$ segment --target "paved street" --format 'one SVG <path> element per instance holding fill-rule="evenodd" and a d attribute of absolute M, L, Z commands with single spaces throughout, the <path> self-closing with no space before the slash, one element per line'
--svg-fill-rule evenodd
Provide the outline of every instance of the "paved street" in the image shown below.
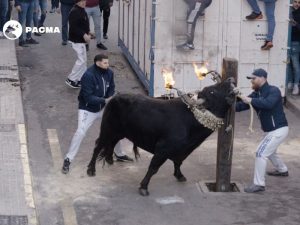
<path fill-rule="evenodd" d="M 290 134 L 287 140 L 280 148 L 279 152 L 289 168 L 290 176 L 283 178 L 267 177 L 267 191 L 260 194 L 247 194 L 242 192 L 230 193 L 208 193 L 203 190 L 201 184 L 215 179 L 216 155 L 216 133 L 201 145 L 183 164 L 182 170 L 188 180 L 186 183 L 178 183 L 173 176 L 173 166 L 171 162 L 165 163 L 151 181 L 149 186 L 150 196 L 144 198 L 138 194 L 139 184 L 145 174 L 152 156 L 140 149 L 141 159 L 133 163 L 124 163 L 116 162 L 111 166 L 106 165 L 102 169 L 102 163 L 97 164 L 97 176 L 91 178 L 86 175 L 87 165 L 91 157 L 95 140 L 99 133 L 99 121 L 90 128 L 81 146 L 80 151 L 71 166 L 69 175 L 62 175 L 61 168 L 63 159 L 77 126 L 77 98 L 79 91 L 67 87 L 64 82 L 75 61 L 75 54 L 70 45 L 62 47 L 60 35 L 54 34 L 46 34 L 41 37 L 36 38 L 41 44 L 22 49 L 17 48 L 17 52 L 28 144 L 28 152 L 33 184 L 33 194 L 38 224 L 43 225 L 190 225 L 198 224 L 205 225 L 300 225 L 300 168 L 299 164 L 300 128 L 300 119 L 288 110 L 286 111 L 290 126 Z M 250 112 L 243 112 L 236 115 L 236 121 L 232 175 L 232 181 L 238 183 L 241 189 L 252 181 L 255 149 L 263 134 L 256 119 L 254 124 L 255 134 L 248 131 Z M 109 49 L 110 64 L 115 73 L 116 89 L 121 92 L 146 93 L 130 68 L 117 46 L 117 7 L 115 7 L 111 16 L 111 26 L 108 34 L 109 38 L 105 43 Z M 60 14 L 48 14 L 45 26 L 60 26 Z M 88 55 L 88 64 L 91 65 L 95 54 L 102 52 L 95 47 L 96 43 L 92 41 Z M 131 142 L 125 141 L 123 147 L 128 155 L 133 156 Z"/>

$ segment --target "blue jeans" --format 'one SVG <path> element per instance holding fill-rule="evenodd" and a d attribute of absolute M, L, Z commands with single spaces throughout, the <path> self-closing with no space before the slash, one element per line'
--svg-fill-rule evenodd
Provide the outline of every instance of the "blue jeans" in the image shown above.
<path fill-rule="evenodd" d="M 68 39 L 68 17 L 71 10 L 73 6 L 74 5 L 69 5 L 61 3 L 61 10 L 62 26 L 62 40 L 66 42 Z"/>
<path fill-rule="evenodd" d="M 300 42 L 292 42 L 291 45 L 290 54 L 290 58 L 291 62 L 290 67 L 292 66 L 292 67 L 289 72 L 288 81 L 290 83 L 298 84 L 300 80 L 300 64 L 299 60 L 300 52 Z"/>
<path fill-rule="evenodd" d="M 94 28 L 97 44 L 101 43 L 101 36 L 102 38 L 101 29 L 101 22 L 102 14 L 101 14 L 99 6 L 95 6 L 93 7 L 86 7 L 85 10 L 87 14 L 89 19 L 90 19 L 90 16 L 92 16 L 94 24 Z"/>
<path fill-rule="evenodd" d="M 268 23 L 268 32 L 267 36 L 266 41 L 272 41 L 275 29 L 276 24 L 275 22 L 275 18 L 274 14 L 275 10 L 275 4 L 276 0 L 262 0 L 260 1 L 264 1 L 265 5 L 266 14 Z M 258 5 L 257 0 L 247 0 L 253 11 L 254 12 L 258 14 L 259 13 L 261 13 L 261 11 Z"/>
<path fill-rule="evenodd" d="M 20 24 L 22 25 L 23 31 L 19 39 L 19 42 L 25 41 L 24 40 L 23 34 L 25 33 L 25 26 L 27 27 L 31 27 L 32 25 L 33 15 L 33 11 L 34 1 L 30 1 L 32 2 L 20 2 L 21 10 L 21 12 L 18 12 L 18 19 Z M 27 32 L 29 33 L 26 33 L 26 38 L 29 39 L 31 38 L 31 32 Z"/>
<path fill-rule="evenodd" d="M 59 8 L 59 0 L 51 0 L 51 9 L 58 8 Z"/>
<path fill-rule="evenodd" d="M 6 17 L 8 10 L 8 1 L 6 0 L 0 0 L 0 29 L 1 33 L 3 31 L 3 27 L 6 22 Z"/>
<path fill-rule="evenodd" d="M 46 18 L 47 6 L 47 0 L 34 0 L 34 5 L 33 18 L 33 22 L 35 27 L 40 27 L 44 26 L 43 24 Z M 39 19 L 39 9 L 41 9 L 41 13 L 40 20 Z"/>

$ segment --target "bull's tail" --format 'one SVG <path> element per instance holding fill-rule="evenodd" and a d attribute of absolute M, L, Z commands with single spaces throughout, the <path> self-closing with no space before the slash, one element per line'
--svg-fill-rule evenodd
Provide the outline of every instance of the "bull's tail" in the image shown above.
<path fill-rule="evenodd" d="M 133 151 L 135 156 L 136 162 L 138 159 L 139 157 L 140 159 L 140 156 L 138 148 L 136 144 L 133 145 Z"/>

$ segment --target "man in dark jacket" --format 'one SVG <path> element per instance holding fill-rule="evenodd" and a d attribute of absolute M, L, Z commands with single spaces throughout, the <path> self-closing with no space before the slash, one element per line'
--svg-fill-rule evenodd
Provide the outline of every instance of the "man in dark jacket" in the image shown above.
<path fill-rule="evenodd" d="M 87 14 L 85 10 L 86 0 L 76 0 L 76 3 L 72 9 L 69 15 L 69 40 L 72 44 L 72 48 L 76 51 L 77 55 L 77 59 L 73 67 L 71 72 L 68 76 L 67 80 L 65 81 L 67 85 L 73 88 L 80 88 L 80 81 L 82 76 L 86 70 L 87 66 L 86 44 L 88 44 L 91 38 L 88 18 Z"/>
<path fill-rule="evenodd" d="M 69 168 L 70 164 L 74 158 L 78 151 L 81 143 L 87 131 L 96 119 L 102 119 L 103 109 L 105 105 L 111 98 L 114 94 L 115 90 L 114 78 L 113 71 L 109 69 L 109 65 L 108 56 L 99 54 L 95 56 L 94 61 L 94 65 L 88 68 L 84 74 L 81 81 L 81 90 L 78 98 L 79 102 L 78 123 L 78 127 L 76 132 L 71 142 L 68 152 L 65 157 L 62 169 L 62 172 L 65 174 L 69 172 Z M 123 153 L 120 148 L 118 143 L 115 148 L 115 155 L 118 161 L 134 161 Z"/>
<path fill-rule="evenodd" d="M 236 111 L 241 111 L 249 109 L 249 103 L 253 106 L 256 111 L 261 123 L 262 130 L 267 133 L 266 135 L 257 148 L 256 155 L 254 177 L 253 185 L 245 188 L 245 192 L 251 193 L 263 191 L 265 190 L 265 175 L 268 158 L 276 169 L 277 170 L 267 173 L 271 176 L 288 176 L 288 168 L 279 157 L 277 154 L 277 149 L 287 136 L 289 130 L 288 125 L 283 108 L 281 93 L 277 87 L 269 85 L 267 81 L 267 72 L 262 69 L 255 69 L 251 76 L 246 77 L 251 80 L 253 91 L 248 97 L 244 96 L 241 97 L 242 101 L 236 104 Z"/>
<path fill-rule="evenodd" d="M 197 19 L 200 17 L 198 16 L 204 15 L 204 11 L 212 2 L 212 0 L 183 0 L 188 4 L 189 8 L 187 16 L 187 41 L 183 44 L 177 46 L 178 49 L 190 50 L 194 50 L 194 36 Z"/>
<path fill-rule="evenodd" d="M 103 37 L 104 39 L 108 39 L 107 33 L 108 29 L 109 20 L 110 14 L 110 9 L 113 5 L 113 0 L 100 0 L 100 2 L 99 6 L 101 11 L 103 15 Z"/>

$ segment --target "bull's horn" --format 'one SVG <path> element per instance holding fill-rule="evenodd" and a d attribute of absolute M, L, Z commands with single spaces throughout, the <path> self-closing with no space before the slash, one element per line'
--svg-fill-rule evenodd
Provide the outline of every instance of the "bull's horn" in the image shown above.
<path fill-rule="evenodd" d="M 200 98 L 196 100 L 196 105 L 200 105 L 204 104 L 205 100 L 206 99 Z"/>
<path fill-rule="evenodd" d="M 211 75 L 213 76 L 213 81 L 218 82 L 216 83 L 221 83 L 222 82 L 221 77 L 221 76 L 218 72 L 214 71 L 211 71 Z"/>

